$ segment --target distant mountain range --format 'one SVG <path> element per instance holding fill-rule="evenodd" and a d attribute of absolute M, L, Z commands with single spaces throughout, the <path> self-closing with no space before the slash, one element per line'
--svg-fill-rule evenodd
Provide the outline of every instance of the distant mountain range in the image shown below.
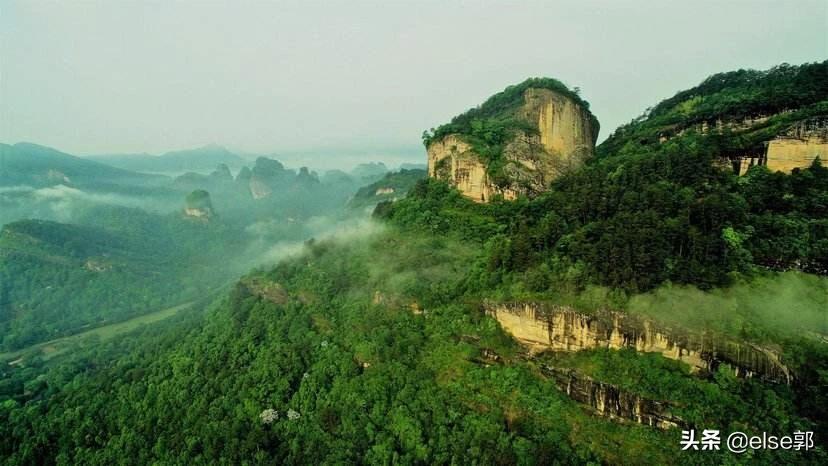
<path fill-rule="evenodd" d="M 74 156 L 51 148 L 30 143 L 19 143 L 12 145 L 0 144 L 0 186 L 26 185 L 36 187 L 60 184 L 92 188 L 110 184 L 129 185 L 145 185 L 165 181 L 166 177 L 141 173 L 114 167 L 95 161 Z"/>
<path fill-rule="evenodd" d="M 217 145 L 210 145 L 194 149 L 168 152 L 161 155 L 139 154 L 118 154 L 78 157 L 52 148 L 30 143 L 18 143 L 13 145 L 0 144 L 0 186 L 26 186 L 34 188 L 61 185 L 84 189 L 114 191 L 142 189 L 194 184 L 201 188 L 208 189 L 210 184 L 204 181 L 220 175 L 232 180 L 237 175 L 242 176 L 261 161 L 276 160 L 270 157 L 260 156 L 250 160 L 252 154 L 236 153 Z M 344 183 L 361 186 L 375 182 L 391 170 L 382 162 L 357 163 L 349 171 L 333 170 L 323 178 L 331 183 L 338 175 Z M 424 169 L 424 164 L 403 163 L 401 169 Z"/>
<path fill-rule="evenodd" d="M 115 167 L 134 171 L 156 173 L 167 173 L 189 171 L 209 171 L 215 169 L 217 165 L 223 164 L 232 169 L 237 169 L 247 165 L 249 161 L 237 154 L 221 146 L 213 144 L 198 148 L 186 150 L 168 152 L 158 156 L 147 154 L 114 154 L 89 156 L 87 159 L 107 164 Z"/>

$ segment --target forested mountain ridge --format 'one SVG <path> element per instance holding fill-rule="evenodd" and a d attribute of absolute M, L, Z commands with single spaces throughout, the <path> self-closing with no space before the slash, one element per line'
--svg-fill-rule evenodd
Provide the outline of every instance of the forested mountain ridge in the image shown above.
<path fill-rule="evenodd" d="M 746 273 L 761 267 L 782 270 L 794 268 L 824 274 L 828 268 L 828 170 L 816 159 L 790 174 L 775 173 L 767 166 L 755 168 L 740 179 L 720 164 L 731 155 L 730 148 L 746 138 L 732 133 L 689 131 L 672 138 L 660 139 L 661 121 L 681 121 L 675 102 L 693 98 L 699 115 L 710 115 L 705 106 L 710 105 L 720 117 L 720 109 L 742 109 L 737 98 L 749 88 L 744 109 L 764 109 L 799 106 L 810 112 L 821 112 L 825 104 L 825 78 L 828 62 L 798 67 L 782 66 L 766 72 L 736 72 L 713 76 L 699 89 L 713 92 L 712 97 L 699 98 L 698 89 L 678 94 L 677 98 L 658 106 L 651 117 L 618 130 L 598 148 L 601 156 L 586 161 L 585 166 L 553 181 L 547 191 L 534 198 L 488 206 L 466 206 L 433 180 L 416 187 L 411 198 L 392 205 L 380 205 L 377 214 L 416 223 L 433 231 L 461 230 L 468 236 L 488 240 L 493 251 L 492 279 L 528 289 L 591 283 L 642 291 L 667 281 L 707 287 L 725 285 L 731 272 Z M 752 134 L 779 127 L 779 121 L 771 119 L 752 129 Z M 768 105 L 760 105 L 768 95 L 775 96 Z M 791 118 L 798 113 L 789 111 L 778 118 Z M 510 270 L 521 271 L 513 277 Z"/>
<path fill-rule="evenodd" d="M 752 165 L 766 165 L 773 171 L 780 170 L 790 172 L 794 167 L 805 168 L 819 155 L 824 162 L 828 157 L 828 60 L 796 66 L 785 64 L 763 71 L 745 69 L 713 75 L 696 86 L 659 103 L 631 122 L 618 128 L 598 148 L 599 156 L 610 156 L 633 150 L 640 146 L 656 146 L 670 139 L 694 133 L 703 133 L 710 143 L 715 143 L 721 159 L 730 163 L 737 174 L 745 174 Z"/>
<path fill-rule="evenodd" d="M 657 355 L 599 349 L 532 359 L 479 307 L 480 292 L 470 278 L 489 261 L 484 249 L 444 235 L 424 236 L 395 228 L 354 242 L 309 242 L 303 255 L 245 278 L 202 319 L 167 331 L 145 332 L 121 343 L 132 350 L 110 363 L 101 352 L 73 357 L 74 370 L 49 371 L 36 382 L 16 382 L 41 370 L 34 361 L 10 374 L 10 384 L 0 386 L 0 453 L 12 464 L 26 464 L 50 457 L 60 462 L 92 464 L 165 462 L 281 464 L 386 463 L 390 461 L 437 464 L 461 463 L 471 454 L 483 464 L 617 463 L 668 464 L 686 460 L 689 453 L 676 453 L 681 431 L 621 423 L 593 415 L 568 397 L 544 371 L 550 366 L 586 372 L 641 397 L 671 401 L 676 416 L 695 425 L 714 425 L 722 429 L 772 430 L 816 429 L 797 403 L 818 402 L 820 394 L 795 395 L 790 387 L 737 378 L 723 367 L 714 377 L 691 373 L 685 366 Z M 826 458 L 821 450 L 802 451 L 765 451 L 758 461 L 763 464 L 793 463 L 818 464 Z M 718 464 L 728 459 L 724 450 L 693 457 L 701 464 Z"/>

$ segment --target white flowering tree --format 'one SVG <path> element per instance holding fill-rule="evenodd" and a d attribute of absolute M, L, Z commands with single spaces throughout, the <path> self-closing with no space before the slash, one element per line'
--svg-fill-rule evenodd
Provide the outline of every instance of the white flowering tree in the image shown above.
<path fill-rule="evenodd" d="M 278 419 L 278 411 L 269 408 L 262 411 L 259 416 L 262 423 L 266 425 L 271 423 Z"/>

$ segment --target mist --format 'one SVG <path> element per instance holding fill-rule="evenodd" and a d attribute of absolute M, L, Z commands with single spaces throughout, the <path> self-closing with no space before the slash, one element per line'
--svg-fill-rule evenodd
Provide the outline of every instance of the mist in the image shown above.
<path fill-rule="evenodd" d="M 761 339 L 773 335 L 800 336 L 805 335 L 824 340 L 828 337 L 828 278 L 796 272 L 784 272 L 765 275 L 742 281 L 730 287 L 703 291 L 691 286 L 666 285 L 650 293 L 633 296 L 627 306 L 629 312 L 644 315 L 668 324 L 699 330 L 709 330 L 735 335 L 743 335 Z"/>

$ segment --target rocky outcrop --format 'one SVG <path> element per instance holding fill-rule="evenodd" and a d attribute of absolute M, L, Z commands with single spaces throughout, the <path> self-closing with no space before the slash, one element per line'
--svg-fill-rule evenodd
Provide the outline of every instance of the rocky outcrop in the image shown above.
<path fill-rule="evenodd" d="M 783 134 L 772 140 L 768 144 L 765 160 L 768 168 L 772 171 L 790 172 L 795 168 L 809 167 L 818 156 L 823 163 L 828 161 L 828 117 L 823 117 L 803 121 L 794 125 Z"/>
<path fill-rule="evenodd" d="M 184 215 L 188 218 L 195 219 L 203 221 L 207 221 L 215 215 L 209 193 L 204 190 L 194 190 L 186 197 L 185 202 Z"/>
<path fill-rule="evenodd" d="M 508 190 L 502 191 L 491 183 L 486 172 L 486 166 L 481 162 L 480 158 L 472 149 L 471 145 L 467 143 L 461 135 L 448 135 L 440 141 L 436 141 L 429 145 L 427 150 L 428 160 L 428 173 L 430 177 L 437 178 L 448 182 L 456 187 L 465 196 L 476 201 L 484 202 L 490 199 L 496 194 L 501 194 L 508 199 L 515 197 L 515 193 Z"/>
<path fill-rule="evenodd" d="M 750 148 L 731 153 L 723 153 L 720 162 L 722 168 L 732 168 L 737 175 L 745 175 L 752 166 L 765 166 L 771 171 L 781 171 L 789 174 L 793 169 L 809 167 L 818 156 L 824 163 L 828 158 L 828 117 L 820 116 L 796 122 L 779 134 Z M 704 122 L 680 130 L 674 133 L 664 133 L 659 137 L 662 143 L 691 131 L 706 135 L 727 135 L 732 138 L 753 131 L 761 131 L 764 125 L 776 115 L 757 115 L 757 116 L 735 120 L 718 120 L 713 123 Z M 782 115 L 790 112 L 783 112 L 777 115 Z"/>
<path fill-rule="evenodd" d="M 596 414 L 618 421 L 630 421 L 640 424 L 665 429 L 687 425 L 685 421 L 672 413 L 673 403 L 649 399 L 635 392 L 621 388 L 615 385 L 598 381 L 573 369 L 554 366 L 545 360 L 541 359 L 535 361 L 541 374 L 553 382 L 555 386 L 573 400 L 584 405 Z M 496 364 L 508 364 L 509 361 L 490 348 L 482 347 L 474 361 L 487 367 Z M 461 335 L 460 340 L 475 344 L 480 342 L 479 336 L 471 335 Z M 525 354 L 518 356 L 522 359 L 533 359 Z"/>
<path fill-rule="evenodd" d="M 752 344 L 732 341 L 715 335 L 674 330 L 645 319 L 619 312 L 603 311 L 592 314 L 580 313 L 569 307 L 528 302 L 524 303 L 485 303 L 486 313 L 495 318 L 507 332 L 511 334 L 533 353 L 547 350 L 562 351 L 576 351 L 594 348 L 608 348 L 613 349 L 632 348 L 638 351 L 660 353 L 665 357 L 684 362 L 695 370 L 708 372 L 716 370 L 720 364 L 728 364 L 740 377 L 758 377 L 767 381 L 790 384 L 794 376 L 783 363 L 778 352 Z"/>
<path fill-rule="evenodd" d="M 503 164 L 502 179 L 494 180 L 487 165 L 473 147 L 468 136 L 461 134 L 449 134 L 428 144 L 428 176 L 444 180 L 457 187 L 462 194 L 475 201 L 486 202 L 496 195 L 500 195 L 507 199 L 513 199 L 521 194 L 533 195 L 546 190 L 550 182 L 564 173 L 582 165 L 585 159 L 593 154 L 598 131 L 588 110 L 571 98 L 553 90 L 538 88 L 528 88 L 523 93 L 523 104 L 513 111 L 512 118 L 522 122 L 530 129 L 515 131 L 502 149 Z"/>
<path fill-rule="evenodd" d="M 540 369 L 542 373 L 553 380 L 556 386 L 574 400 L 587 406 L 598 414 L 614 419 L 627 420 L 653 427 L 664 429 L 685 426 L 685 421 L 671 412 L 671 405 L 666 402 L 647 399 L 635 393 L 621 389 L 617 386 L 597 381 L 587 376 L 570 369 L 561 369 L 545 364 L 541 364 Z"/>

